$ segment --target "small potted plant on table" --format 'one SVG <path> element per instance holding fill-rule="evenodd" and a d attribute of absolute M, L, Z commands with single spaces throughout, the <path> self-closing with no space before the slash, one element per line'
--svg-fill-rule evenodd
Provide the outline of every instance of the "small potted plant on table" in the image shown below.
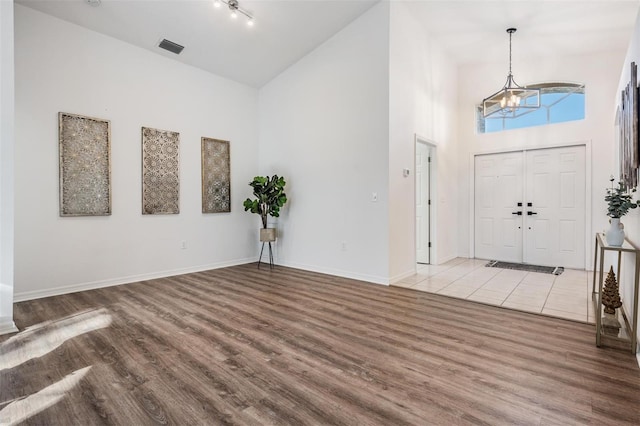
<path fill-rule="evenodd" d="M 624 225 L 620 222 L 620 218 L 627 214 L 630 209 L 634 209 L 638 206 L 638 202 L 632 201 L 632 195 L 628 193 L 627 189 L 623 182 L 619 182 L 617 188 L 613 187 L 614 178 L 610 179 L 612 187 L 607 189 L 607 193 L 604 199 L 608 204 L 608 210 L 607 214 L 610 218 L 610 227 L 605 236 L 607 243 L 611 246 L 619 247 L 623 244 L 625 236 L 624 229 Z M 637 189 L 633 188 L 630 193 L 634 193 Z"/>

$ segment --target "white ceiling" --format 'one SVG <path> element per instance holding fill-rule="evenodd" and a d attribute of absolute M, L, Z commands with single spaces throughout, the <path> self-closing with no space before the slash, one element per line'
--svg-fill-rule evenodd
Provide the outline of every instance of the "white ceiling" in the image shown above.
<path fill-rule="evenodd" d="M 535 57 L 582 54 L 627 49 L 640 5 L 639 0 L 512 0 L 490 1 L 486 0 L 450 0 L 446 1 L 413 1 L 408 3 L 414 15 L 445 50 L 456 64 L 462 64 L 503 61 L 508 64 L 509 39 L 506 29 L 513 26 L 519 30 L 513 35 L 513 58 L 530 56 Z"/>
<path fill-rule="evenodd" d="M 97 7 L 90 6 L 85 0 L 15 0 L 18 3 L 68 21 L 228 78 L 256 87 L 260 87 L 333 35 L 367 10 L 379 0 L 341 0 L 337 1 L 309 0 L 239 0 L 240 7 L 251 12 L 255 18 L 255 25 L 249 28 L 243 15 L 232 21 L 227 6 L 215 9 L 211 0 L 102 0 L 101 5 Z M 156 46 L 164 37 L 186 47 L 179 57 Z"/>
<path fill-rule="evenodd" d="M 319 45 L 371 7 L 377 0 L 240 0 L 240 6 L 255 15 L 256 26 L 246 27 L 244 16 L 233 22 L 224 8 L 214 9 L 211 0 L 102 0 L 100 7 L 92 7 L 83 0 L 15 0 L 18 3 L 228 78 L 256 87 L 260 87 Z M 406 2 L 413 16 L 423 24 L 426 31 L 440 43 L 453 61 L 459 64 L 485 62 L 508 61 L 508 36 L 505 31 L 510 26 L 519 28 L 513 39 L 514 61 L 523 56 L 565 55 L 627 49 L 640 4 L 640 0 L 416 0 Z M 185 46 L 183 53 L 178 56 L 158 48 L 157 44 L 163 37 Z"/>

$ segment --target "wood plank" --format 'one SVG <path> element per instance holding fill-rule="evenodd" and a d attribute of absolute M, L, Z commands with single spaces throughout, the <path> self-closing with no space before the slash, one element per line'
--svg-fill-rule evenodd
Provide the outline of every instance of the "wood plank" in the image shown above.
<path fill-rule="evenodd" d="M 623 350 L 595 347 L 593 325 L 534 315 L 401 288 L 373 285 L 353 280 L 282 267 L 269 271 L 251 264 L 18 303 L 13 311 L 21 334 L 0 337 L 0 423 L 13 423 L 6 413 L 16 413 L 17 400 L 26 424 L 242 424 L 334 424 L 338 425 L 487 424 L 640 424 L 640 373 L 634 357 Z M 79 382 L 48 406 L 42 406 L 42 392 L 89 368 Z M 107 314 L 111 323 L 98 328 L 96 321 Z"/>

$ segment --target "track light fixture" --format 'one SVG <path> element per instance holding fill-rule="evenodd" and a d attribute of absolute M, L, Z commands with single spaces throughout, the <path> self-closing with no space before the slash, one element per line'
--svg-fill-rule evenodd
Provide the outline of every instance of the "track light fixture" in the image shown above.
<path fill-rule="evenodd" d="M 254 19 L 252 15 L 247 11 L 239 6 L 238 0 L 213 0 L 213 4 L 215 8 L 220 8 L 224 4 L 228 7 L 230 11 L 230 15 L 232 19 L 237 19 L 238 14 L 244 15 L 247 19 L 247 26 L 254 26 Z"/>

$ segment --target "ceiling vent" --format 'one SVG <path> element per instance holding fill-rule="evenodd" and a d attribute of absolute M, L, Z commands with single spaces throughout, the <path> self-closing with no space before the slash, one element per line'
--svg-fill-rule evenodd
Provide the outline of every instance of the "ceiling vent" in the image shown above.
<path fill-rule="evenodd" d="M 159 43 L 159 47 L 175 54 L 180 54 L 184 48 L 184 46 L 182 46 L 169 40 L 165 39 L 164 39 Z"/>

